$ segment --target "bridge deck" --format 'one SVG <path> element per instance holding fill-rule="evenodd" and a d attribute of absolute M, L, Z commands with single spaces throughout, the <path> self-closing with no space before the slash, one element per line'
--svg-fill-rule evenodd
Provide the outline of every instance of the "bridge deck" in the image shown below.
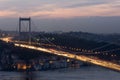
<path fill-rule="evenodd" d="M 120 65 L 107 61 L 99 59 L 87 57 L 87 56 L 80 55 L 76 55 L 72 53 L 67 52 L 54 49 L 50 49 L 39 47 L 29 45 L 25 44 L 21 44 L 15 43 L 14 42 L 15 46 L 31 49 L 45 52 L 52 54 L 59 55 L 57 56 L 62 56 L 74 59 L 82 61 L 91 63 L 97 65 L 108 68 L 118 71 L 120 71 Z M 0 38 L 0 40 L 2 40 L 8 42 L 13 42 L 11 39 L 11 37 L 6 37 L 8 38 Z"/>
<path fill-rule="evenodd" d="M 23 44 L 16 44 L 15 42 L 15 46 L 26 48 L 40 51 L 46 52 L 52 54 L 59 55 L 57 56 L 62 56 L 74 59 L 82 61 L 91 63 L 97 65 L 108 68 L 115 70 L 120 71 L 120 65 L 107 61 L 102 60 L 100 59 L 92 58 L 85 56 L 81 55 L 77 55 L 67 52 L 54 49 L 50 49 L 39 47 L 29 45 Z"/>

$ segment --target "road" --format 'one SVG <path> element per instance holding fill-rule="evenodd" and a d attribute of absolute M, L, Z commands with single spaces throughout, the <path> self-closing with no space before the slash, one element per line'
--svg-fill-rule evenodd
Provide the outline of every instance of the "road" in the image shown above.
<path fill-rule="evenodd" d="M 76 55 L 73 53 L 62 51 L 56 49 L 52 49 L 40 47 L 32 46 L 33 45 L 22 44 L 14 43 L 15 46 L 26 48 L 40 51 L 46 52 L 51 54 L 55 54 L 56 55 L 70 58 L 82 61 L 90 63 L 104 67 L 115 70 L 120 71 L 120 65 L 107 61 L 95 58 L 87 57 L 89 56 L 80 55 Z M 10 37 L 8 38 L 0 39 L 7 42 L 12 40 L 11 39 L 11 38 Z"/>
<path fill-rule="evenodd" d="M 60 56 L 62 56 L 74 59 L 82 61 L 91 63 L 97 65 L 108 68 L 115 70 L 120 71 L 120 65 L 107 61 L 101 60 L 102 59 L 91 58 L 86 56 L 80 55 L 76 55 L 72 53 L 67 52 L 54 49 L 49 49 L 40 47 L 30 46 L 32 45 L 20 44 L 15 44 L 15 46 L 27 48 L 31 49 L 45 52 L 53 54 Z"/>

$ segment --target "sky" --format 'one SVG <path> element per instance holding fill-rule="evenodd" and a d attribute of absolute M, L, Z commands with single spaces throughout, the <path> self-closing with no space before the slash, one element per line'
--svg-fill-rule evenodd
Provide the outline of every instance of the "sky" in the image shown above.
<path fill-rule="evenodd" d="M 64 32 L 71 31 L 82 31 L 96 33 L 120 33 L 119 28 L 120 30 L 120 0 L 0 0 L 0 29 L 5 30 L 17 30 L 18 28 L 18 21 L 19 17 L 31 17 L 32 21 L 34 24 L 32 28 L 33 30 L 40 31 L 66 31 Z M 24 27 L 23 29 L 25 29 Z"/>

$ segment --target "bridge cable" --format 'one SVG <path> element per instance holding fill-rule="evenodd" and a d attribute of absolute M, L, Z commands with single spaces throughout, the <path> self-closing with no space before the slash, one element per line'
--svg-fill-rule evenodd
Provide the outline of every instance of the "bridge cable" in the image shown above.
<path fill-rule="evenodd" d="M 40 32 L 40 34 L 49 44 L 54 45 L 56 44 L 53 43 L 49 40 L 42 34 Z M 38 28 L 37 27 L 33 21 L 34 20 L 31 21 L 34 26 L 34 27 Z M 61 50 L 62 49 L 63 51 L 63 49 L 57 46 L 57 48 Z"/>

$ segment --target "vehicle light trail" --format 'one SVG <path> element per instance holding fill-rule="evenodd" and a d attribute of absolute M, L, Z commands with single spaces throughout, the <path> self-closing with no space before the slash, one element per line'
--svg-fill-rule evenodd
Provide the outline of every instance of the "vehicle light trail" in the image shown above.
<path fill-rule="evenodd" d="M 86 56 L 80 55 L 76 55 L 72 53 L 67 52 L 54 49 L 50 49 L 39 47 L 29 45 L 23 44 L 16 44 L 15 42 L 15 46 L 26 48 L 36 50 L 45 52 L 53 54 L 60 56 L 62 56 L 74 59 L 82 61 L 91 63 L 97 65 L 108 68 L 115 70 L 120 71 L 120 65 L 107 61 L 101 60 L 102 59 L 91 58 Z"/>
<path fill-rule="evenodd" d="M 58 50 L 54 49 L 50 49 L 46 48 L 38 47 L 30 45 L 24 44 L 15 43 L 15 42 L 11 40 L 11 37 L 6 37 L 8 38 L 0 38 L 2 40 L 8 42 L 13 42 L 15 46 L 26 48 L 40 51 L 49 53 L 54 54 L 60 56 L 66 57 L 78 60 L 91 63 L 97 65 L 111 69 L 118 71 L 120 71 L 120 65 L 107 61 L 99 59 L 89 57 L 81 55 L 76 55 L 72 53 Z"/>
<path fill-rule="evenodd" d="M 7 37 L 3 38 L 0 38 L 0 40 L 7 42 L 11 42 L 13 37 Z"/>

